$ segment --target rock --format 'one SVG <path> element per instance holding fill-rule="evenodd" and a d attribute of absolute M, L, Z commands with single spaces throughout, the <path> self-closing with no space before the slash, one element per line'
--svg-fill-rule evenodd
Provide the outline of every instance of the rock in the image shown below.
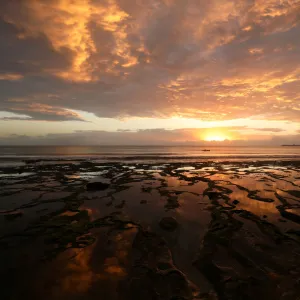
<path fill-rule="evenodd" d="M 263 215 L 263 218 L 267 218 L 267 215 Z"/>
<path fill-rule="evenodd" d="M 164 229 L 165 230 L 172 231 L 176 229 L 178 225 L 178 224 L 175 218 L 171 217 L 164 217 L 164 219 L 163 217 L 159 223 L 160 227 Z"/>
<path fill-rule="evenodd" d="M 210 191 L 205 193 L 209 198 L 211 200 L 222 198 L 221 197 L 222 194 L 219 192 Z"/>
<path fill-rule="evenodd" d="M 147 202 L 147 200 L 142 200 L 141 199 L 140 204 L 146 204 Z"/>
<path fill-rule="evenodd" d="M 232 203 L 235 205 L 239 204 L 240 202 L 238 200 L 234 200 Z"/>
<path fill-rule="evenodd" d="M 165 270 L 172 269 L 173 267 L 173 265 L 169 262 L 161 261 L 160 263 L 160 260 L 157 264 L 157 268 L 161 270 Z"/>
<path fill-rule="evenodd" d="M 104 190 L 108 188 L 109 186 L 109 184 L 101 182 L 91 182 L 86 185 L 86 189 L 89 191 Z"/>
<path fill-rule="evenodd" d="M 286 192 L 295 197 L 300 198 L 300 191 L 298 190 L 290 190 L 286 191 Z"/>
<path fill-rule="evenodd" d="M 19 217 L 22 217 L 23 216 L 23 212 L 19 211 L 14 211 L 16 212 L 12 212 L 4 215 L 7 220 L 13 220 Z"/>

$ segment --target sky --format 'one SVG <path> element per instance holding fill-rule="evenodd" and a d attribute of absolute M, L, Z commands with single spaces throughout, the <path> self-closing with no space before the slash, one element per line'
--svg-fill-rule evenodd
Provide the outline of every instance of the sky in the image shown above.
<path fill-rule="evenodd" d="M 84 0 L 1 0 L 0 5 L 0 145 L 69 144 L 177 144 L 206 142 L 249 145 L 255 144 L 278 145 L 285 143 L 300 143 L 300 0 Z"/>

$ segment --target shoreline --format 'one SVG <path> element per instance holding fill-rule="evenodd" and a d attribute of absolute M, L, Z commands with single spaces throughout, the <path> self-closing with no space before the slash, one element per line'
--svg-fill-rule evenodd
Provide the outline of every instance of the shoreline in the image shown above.
<path fill-rule="evenodd" d="M 183 162 L 187 164 L 203 163 L 207 162 L 214 163 L 228 163 L 232 162 L 239 163 L 248 162 L 246 163 L 257 162 L 270 162 L 275 161 L 276 163 L 281 162 L 295 162 L 300 161 L 300 155 L 284 155 L 286 156 L 279 155 L 275 156 L 259 155 L 219 156 L 152 156 L 147 156 L 108 157 L 90 156 L 50 156 L 17 156 L 19 157 L 10 156 L 0 157 L 0 168 L 10 164 L 11 162 L 13 166 L 20 166 L 30 164 L 45 164 L 49 163 L 53 164 L 58 163 L 77 163 L 86 162 L 108 164 L 144 164 L 151 164 L 160 163 L 163 161 L 170 164 Z"/>

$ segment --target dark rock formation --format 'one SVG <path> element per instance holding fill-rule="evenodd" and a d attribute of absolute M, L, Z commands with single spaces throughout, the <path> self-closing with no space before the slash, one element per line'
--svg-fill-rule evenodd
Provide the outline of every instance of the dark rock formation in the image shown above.
<path fill-rule="evenodd" d="M 89 191 L 104 190 L 108 188 L 109 186 L 109 184 L 101 182 L 92 182 L 87 184 L 86 189 Z"/>

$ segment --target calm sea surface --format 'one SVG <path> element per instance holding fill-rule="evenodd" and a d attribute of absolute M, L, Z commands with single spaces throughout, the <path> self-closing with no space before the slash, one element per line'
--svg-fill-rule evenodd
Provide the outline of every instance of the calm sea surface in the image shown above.
<path fill-rule="evenodd" d="M 211 147 L 189 146 L 41 146 L 2 146 L 0 149 L 0 159 L 2 162 L 13 161 L 20 161 L 26 159 L 64 160 L 92 159 L 99 161 L 143 161 L 147 162 L 164 161 L 192 161 L 215 160 L 250 160 L 281 159 L 300 160 L 300 147 L 219 147 L 215 146 Z M 208 149 L 211 151 L 202 151 Z"/>

